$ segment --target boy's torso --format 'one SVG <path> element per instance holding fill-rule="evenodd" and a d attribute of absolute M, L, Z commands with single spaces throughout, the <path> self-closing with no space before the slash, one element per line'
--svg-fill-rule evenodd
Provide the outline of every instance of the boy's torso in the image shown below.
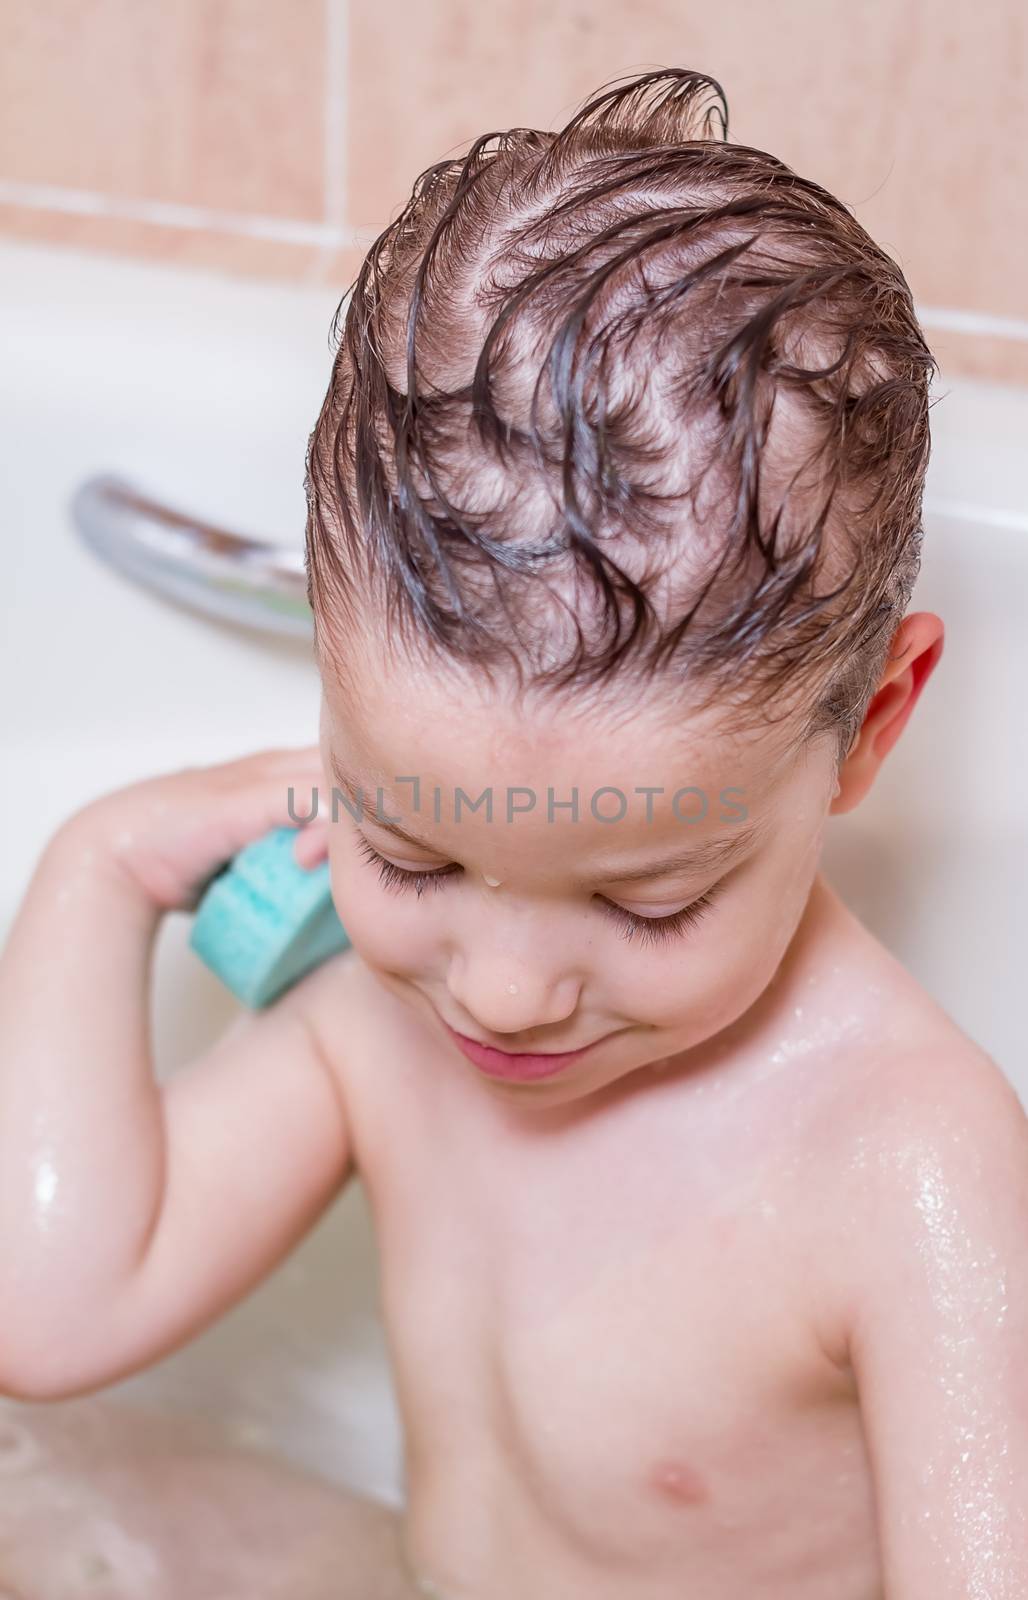
<path fill-rule="evenodd" d="M 318 1019 L 323 1037 L 345 1041 L 338 1064 L 357 1163 L 372 1206 L 380 1257 L 382 1302 L 405 1436 L 407 1489 L 405 1545 L 411 1565 L 450 1600 L 672 1600 L 778 1600 L 877 1600 L 880 1590 L 872 1490 L 853 1377 L 819 1295 L 818 1265 L 827 1245 L 847 1250 L 847 1216 L 833 1207 L 832 1100 L 874 1054 L 907 1054 L 920 1033 L 958 1050 L 962 1036 L 819 880 L 811 901 L 818 928 L 791 969 L 767 1035 L 671 1075 L 646 1069 L 544 1129 L 506 1116 L 472 1066 L 436 1038 L 421 1015 L 349 954 L 335 1013 Z"/>

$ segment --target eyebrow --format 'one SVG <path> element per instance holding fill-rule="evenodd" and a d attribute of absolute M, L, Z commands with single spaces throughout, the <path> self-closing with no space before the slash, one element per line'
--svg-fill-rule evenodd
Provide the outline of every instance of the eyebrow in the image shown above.
<path fill-rule="evenodd" d="M 748 851 L 763 835 L 764 829 L 756 824 L 738 825 L 733 835 L 713 839 L 670 853 L 666 856 L 634 868 L 598 877 L 592 881 L 611 885 L 643 879 L 654 879 L 673 876 L 683 871 L 690 871 L 697 874 L 728 866 Z"/>
<path fill-rule="evenodd" d="M 737 860 L 765 835 L 766 829 L 760 822 L 737 826 L 732 835 L 709 840 L 671 852 L 661 858 L 610 874 L 590 875 L 590 882 L 606 885 L 614 885 L 644 879 L 659 879 L 687 871 L 697 874 L 725 867 Z M 380 817 L 372 812 L 371 819 L 377 827 L 409 844 L 435 854 L 440 853 L 434 844 L 410 832 L 398 823 Z M 363 792 L 341 768 L 333 755 L 331 772 L 351 803 L 363 813 Z"/>

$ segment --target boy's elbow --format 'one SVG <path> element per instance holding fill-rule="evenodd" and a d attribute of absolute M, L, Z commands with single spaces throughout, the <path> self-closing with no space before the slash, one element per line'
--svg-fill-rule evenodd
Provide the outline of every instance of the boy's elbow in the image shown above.
<path fill-rule="evenodd" d="M 32 1350 L 10 1350 L 5 1347 L 0 1355 L 0 1398 L 24 1402 L 54 1401 L 71 1398 L 89 1392 L 91 1386 L 83 1381 L 74 1361 L 48 1359 L 39 1348 Z"/>
<path fill-rule="evenodd" d="M 73 1398 L 90 1393 L 104 1386 L 103 1364 L 97 1362 L 87 1338 L 82 1337 L 82 1329 L 89 1326 L 87 1319 L 81 1319 L 78 1338 L 75 1330 L 65 1325 L 58 1329 L 47 1329 L 37 1325 L 36 1330 L 16 1339 L 0 1334 L 0 1397 L 21 1401 L 54 1401 Z"/>
<path fill-rule="evenodd" d="M 37 1380 L 37 1374 L 33 1371 L 26 1376 L 17 1372 L 10 1379 L 5 1371 L 0 1378 L 0 1399 L 34 1403 L 48 1401 L 55 1401 L 72 1397 L 68 1391 L 59 1389 L 55 1391 L 49 1384 L 40 1384 Z"/>
<path fill-rule="evenodd" d="M 108 1295 L 101 1305 L 25 1310 L 23 1318 L 5 1316 L 5 1325 L 0 1330 L 0 1396 L 19 1401 L 56 1401 L 91 1394 L 136 1369 L 131 1350 L 123 1349 L 125 1320 L 116 1313 L 121 1305 L 116 1296 Z"/>

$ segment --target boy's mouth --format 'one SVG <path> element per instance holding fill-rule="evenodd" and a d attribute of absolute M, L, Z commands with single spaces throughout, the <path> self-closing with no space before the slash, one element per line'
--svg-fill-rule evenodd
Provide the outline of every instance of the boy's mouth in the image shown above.
<path fill-rule="evenodd" d="M 586 1054 L 599 1040 L 573 1051 L 543 1053 L 507 1052 L 471 1039 L 445 1024 L 447 1030 L 464 1055 L 489 1076 L 524 1081 L 544 1078 L 555 1074 Z"/>

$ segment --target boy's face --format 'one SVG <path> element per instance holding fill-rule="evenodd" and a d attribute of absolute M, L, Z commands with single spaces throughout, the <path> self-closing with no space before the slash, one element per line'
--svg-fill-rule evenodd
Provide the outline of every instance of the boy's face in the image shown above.
<path fill-rule="evenodd" d="M 488 1092 L 524 1106 L 564 1104 L 705 1042 L 744 1014 L 766 988 L 798 925 L 817 870 L 824 822 L 835 791 L 834 746 L 829 738 L 788 752 L 788 724 L 757 734 L 719 736 L 716 714 L 670 716 L 638 703 L 578 712 L 555 708 L 520 714 L 510 703 L 470 687 L 460 690 L 422 670 L 375 663 L 347 690 L 325 676 L 320 747 L 336 807 L 329 848 L 334 901 L 355 947 L 380 980 L 423 1013 L 458 1064 Z M 468 1059 L 449 1030 L 512 1055 L 586 1051 L 546 1076 L 519 1082 L 505 1073 L 521 1064 L 496 1057 Z M 704 864 L 697 853 L 706 846 L 739 851 L 723 864 Z M 364 811 L 357 821 L 342 800 L 347 779 Z M 397 820 L 421 845 L 399 838 L 381 819 Z M 686 858 L 661 876 L 656 869 L 670 857 Z M 372 851 L 391 863 L 384 882 Z"/>

